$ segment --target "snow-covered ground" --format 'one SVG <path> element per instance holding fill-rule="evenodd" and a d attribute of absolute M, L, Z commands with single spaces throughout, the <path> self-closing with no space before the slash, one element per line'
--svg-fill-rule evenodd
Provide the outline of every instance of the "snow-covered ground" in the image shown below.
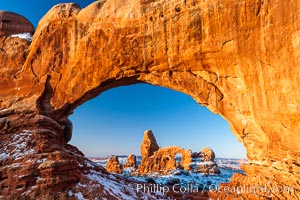
<path fill-rule="evenodd" d="M 220 158 L 216 158 L 215 161 L 218 165 L 220 169 L 221 173 L 212 175 L 207 175 L 199 173 L 193 173 L 188 171 L 182 170 L 173 170 L 170 174 L 166 175 L 162 175 L 157 173 L 153 173 L 149 175 L 140 176 L 132 175 L 130 171 L 134 170 L 129 168 L 124 170 L 122 176 L 123 176 L 129 179 L 134 180 L 156 184 L 167 185 L 171 185 L 169 186 L 176 185 L 186 187 L 190 187 L 207 190 L 211 188 L 216 188 L 220 183 L 229 182 L 231 178 L 234 173 L 245 173 L 241 170 L 240 165 L 242 163 L 247 163 L 247 159 L 236 159 Z M 90 159 L 99 165 L 105 167 L 108 160 L 106 157 L 102 159 Z M 127 156 L 118 156 L 120 164 L 125 164 Z M 139 165 L 142 157 L 137 157 L 138 166 Z"/>
<path fill-rule="evenodd" d="M 10 36 L 12 37 L 16 37 L 27 40 L 28 41 L 32 41 L 32 35 L 29 33 L 23 33 L 19 34 L 14 34 Z"/>

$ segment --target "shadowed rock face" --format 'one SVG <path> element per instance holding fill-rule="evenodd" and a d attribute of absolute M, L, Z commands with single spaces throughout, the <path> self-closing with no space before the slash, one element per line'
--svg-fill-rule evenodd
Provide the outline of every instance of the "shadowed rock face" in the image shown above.
<path fill-rule="evenodd" d="M 292 192 L 276 192 L 272 195 L 279 199 L 295 199 L 300 197 L 299 172 L 300 143 L 299 139 L 300 125 L 299 105 L 300 59 L 300 4 L 296 1 L 279 0 L 275 1 L 188 1 L 172 0 L 168 1 L 110 0 L 96 2 L 81 10 L 76 4 L 64 4 L 53 7 L 40 21 L 31 44 L 19 38 L 9 38 L 6 34 L 0 37 L 0 128 L 1 152 L 6 152 L 7 157 L 1 157 L 1 186 L 0 195 L 19 195 L 30 190 L 32 195 L 52 195 L 54 190 L 66 194 L 67 190 L 63 187 L 65 178 L 60 171 L 58 166 L 64 167 L 67 163 L 53 164 L 60 160 L 74 160 L 74 166 L 81 166 L 85 159 L 79 154 L 73 154 L 68 150 L 66 142 L 71 138 L 71 127 L 67 117 L 78 106 L 110 88 L 142 82 L 167 87 L 190 95 L 195 101 L 221 116 L 228 121 L 234 134 L 246 147 L 249 164 L 242 166 L 247 175 L 235 175 L 228 185 L 259 184 L 270 188 L 274 186 L 285 186 L 294 187 Z M 30 140 L 25 140 L 25 136 L 20 138 L 29 149 L 36 149 L 25 154 L 19 154 L 20 159 L 12 159 L 12 148 L 6 148 L 16 136 L 22 133 L 27 134 Z M 21 166 L 13 171 L 6 169 L 14 164 L 32 160 L 38 155 L 55 162 L 46 166 L 48 174 L 37 171 L 39 163 L 29 164 L 27 168 Z M 17 178 L 13 178 L 13 174 L 29 174 L 23 180 L 20 186 Z M 236 193 L 216 193 L 221 198 L 235 198 Z M 79 177 L 68 180 L 69 188 L 75 188 Z M 258 197 L 243 193 L 239 195 L 247 199 Z M 75 168 L 63 168 L 71 174 L 76 174 Z M 49 185 L 45 185 L 34 177 L 44 178 Z M 41 149 L 40 144 L 41 139 L 45 145 Z M 84 174 L 84 168 L 76 168 Z M 91 168 L 86 164 L 86 172 Z M 261 192 L 259 196 L 269 195 Z M 34 176 L 33 171 L 39 172 Z M 24 141 L 33 141 L 28 144 Z M 59 157 L 55 152 L 60 152 Z"/>
<path fill-rule="evenodd" d="M 15 13 L 6 11 L 1 11 L 0 9 L 0 35 L 8 35 L 24 33 L 29 33 L 32 35 L 34 32 L 34 28 L 32 24 L 27 19 L 22 16 Z"/>

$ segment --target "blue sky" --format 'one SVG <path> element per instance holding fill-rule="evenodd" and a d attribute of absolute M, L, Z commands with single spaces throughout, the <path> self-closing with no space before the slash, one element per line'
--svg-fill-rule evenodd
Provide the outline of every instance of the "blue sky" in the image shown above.
<path fill-rule="evenodd" d="M 212 113 L 205 107 L 200 106 L 189 96 L 173 90 L 157 86 L 153 86 L 148 84 L 136 84 L 129 86 L 124 86 L 111 89 L 101 94 L 95 98 L 78 107 L 70 118 L 73 123 L 74 130 L 71 142 L 82 150 L 89 156 L 104 156 L 114 154 L 121 155 L 133 153 L 139 155 L 144 130 L 149 129 L 153 130 L 160 147 L 178 145 L 186 149 L 190 149 L 193 151 L 199 151 L 204 147 L 211 147 L 215 152 L 217 157 L 246 158 L 244 148 L 230 131 L 228 123 L 220 116 Z"/>
<path fill-rule="evenodd" d="M 217 157 L 226 157 L 245 158 L 246 154 L 243 145 L 239 143 L 229 129 L 228 123 L 218 115 L 212 113 L 206 108 L 199 105 L 190 97 L 182 93 L 165 88 L 144 84 L 135 84 L 135 85 L 120 87 L 109 90 L 101 94 L 96 98 L 89 101 L 78 107 L 70 117 L 74 127 L 72 140 L 69 142 L 76 146 L 88 156 L 105 156 L 113 154 L 121 155 L 133 153 L 139 155 L 144 130 L 148 129 L 152 129 L 160 146 L 178 145 L 186 149 L 190 149 L 193 151 L 199 151 L 204 147 L 211 147 L 215 152 Z M 83 8 L 95 0 L 84 1 L 84 0 L 65 1 L 55 0 L 44 1 L 40 0 L 30 0 L 26 1 L 18 0 L 0 1 L 0 10 L 8 10 L 23 15 L 32 22 L 35 28 L 39 20 L 53 5 L 63 2 L 75 2 Z"/>
<path fill-rule="evenodd" d="M 65 3 L 74 2 L 81 6 L 82 8 L 85 7 L 91 3 L 95 1 L 96 0 L 44 0 L 0 0 L 0 10 L 5 10 L 15 12 L 24 16 L 31 21 L 34 26 L 36 27 L 38 23 L 38 22 L 46 13 L 49 10 L 55 5 L 59 3 Z"/>

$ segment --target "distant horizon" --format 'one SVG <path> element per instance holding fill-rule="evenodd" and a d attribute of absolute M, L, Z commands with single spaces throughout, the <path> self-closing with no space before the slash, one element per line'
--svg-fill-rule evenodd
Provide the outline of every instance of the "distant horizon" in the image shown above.
<path fill-rule="evenodd" d="M 86 156 L 87 158 L 92 159 L 106 159 L 112 156 L 123 157 L 128 157 L 128 155 L 131 155 L 129 154 L 127 155 L 117 155 L 111 154 L 113 155 L 102 156 L 104 157 L 90 156 Z M 234 158 L 228 157 L 215 157 L 215 159 L 235 159 L 244 160 L 248 160 L 248 158 L 236 158 L 232 157 Z M 132 154 L 133 155 L 135 155 L 137 157 L 141 157 L 141 155 Z"/>
<path fill-rule="evenodd" d="M 245 149 L 229 129 L 229 124 L 220 116 L 211 112 L 205 107 L 199 105 L 189 96 L 180 92 L 159 86 L 155 86 L 148 84 L 139 83 L 134 85 L 117 87 L 104 92 L 97 97 L 89 101 L 78 107 L 70 117 L 73 124 L 73 135 L 70 143 L 78 147 L 88 157 L 107 157 L 113 155 L 127 155 L 132 154 L 140 156 L 140 146 L 143 139 L 144 131 L 148 129 L 152 130 L 160 147 L 173 146 L 179 146 L 185 149 L 189 149 L 193 152 L 198 152 L 205 147 L 209 147 L 215 152 L 216 157 L 225 158 L 235 158 L 242 159 L 247 158 Z"/>

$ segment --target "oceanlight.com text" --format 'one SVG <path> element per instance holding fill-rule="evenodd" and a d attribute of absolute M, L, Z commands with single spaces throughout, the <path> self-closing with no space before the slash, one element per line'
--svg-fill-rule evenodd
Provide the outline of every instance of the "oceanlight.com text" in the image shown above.
<path fill-rule="evenodd" d="M 294 189 L 293 187 L 282 185 L 275 185 L 271 187 L 270 187 L 266 185 L 253 184 L 255 185 L 244 184 L 240 186 L 222 186 L 218 187 L 217 185 L 211 184 L 208 189 L 211 192 L 221 192 L 228 193 L 247 194 L 254 194 L 252 195 L 264 194 L 270 196 L 275 193 L 293 193 Z"/>
<path fill-rule="evenodd" d="M 239 186 L 219 186 L 215 184 L 204 185 L 200 188 L 192 184 L 185 186 L 181 186 L 180 184 L 176 184 L 172 186 L 168 186 L 157 184 L 132 184 L 125 187 L 126 190 L 134 190 L 138 193 L 155 193 L 164 195 L 169 192 L 182 193 L 201 193 L 209 191 L 209 192 L 224 193 L 228 193 L 245 194 L 249 194 L 256 195 L 263 194 L 272 197 L 274 193 L 293 193 L 294 189 L 290 186 L 278 185 L 270 187 L 266 185 L 261 185 L 257 184 L 253 185 L 246 184 Z"/>

